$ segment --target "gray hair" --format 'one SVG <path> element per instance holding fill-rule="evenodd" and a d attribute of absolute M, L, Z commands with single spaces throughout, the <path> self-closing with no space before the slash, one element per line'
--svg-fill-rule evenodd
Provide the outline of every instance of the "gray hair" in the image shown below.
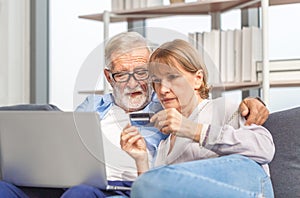
<path fill-rule="evenodd" d="M 105 63 L 107 68 L 111 70 L 111 64 L 112 62 L 111 57 L 113 53 L 115 54 L 122 55 L 122 54 L 130 52 L 135 49 L 140 48 L 145 48 L 149 50 L 149 52 L 151 52 L 150 48 L 148 46 L 147 41 L 143 36 L 136 32 L 124 32 L 119 34 L 118 34 L 111 38 L 107 43 L 105 47 Z"/>

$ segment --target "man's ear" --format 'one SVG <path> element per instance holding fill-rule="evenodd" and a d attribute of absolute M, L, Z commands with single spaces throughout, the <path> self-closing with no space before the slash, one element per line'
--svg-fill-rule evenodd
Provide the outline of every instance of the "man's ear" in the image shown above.
<path fill-rule="evenodd" d="M 113 82 L 113 78 L 112 80 L 110 73 L 108 69 L 104 69 L 104 73 L 107 80 L 110 84 L 111 86 Z"/>
<path fill-rule="evenodd" d="M 194 90 L 199 90 L 201 88 L 203 81 L 203 70 L 198 70 L 196 73 L 194 78 L 195 78 Z"/>

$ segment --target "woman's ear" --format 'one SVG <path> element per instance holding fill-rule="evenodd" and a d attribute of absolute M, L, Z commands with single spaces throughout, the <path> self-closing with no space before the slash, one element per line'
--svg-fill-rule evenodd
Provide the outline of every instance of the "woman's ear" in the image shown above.
<path fill-rule="evenodd" d="M 195 81 L 194 90 L 199 90 L 201 88 L 203 81 L 203 70 L 198 70 L 195 75 Z"/>

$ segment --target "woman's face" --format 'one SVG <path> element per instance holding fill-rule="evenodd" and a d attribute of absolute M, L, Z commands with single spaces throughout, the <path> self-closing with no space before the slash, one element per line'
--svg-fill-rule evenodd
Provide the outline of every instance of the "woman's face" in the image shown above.
<path fill-rule="evenodd" d="M 175 108 L 183 114 L 189 115 L 192 111 L 198 104 L 202 100 L 197 90 L 199 89 L 202 83 L 202 72 L 191 73 L 186 71 L 177 63 L 173 66 L 169 66 L 165 64 L 154 63 L 156 64 L 150 64 L 150 73 L 153 84 L 154 89 L 160 101 L 164 108 Z"/>

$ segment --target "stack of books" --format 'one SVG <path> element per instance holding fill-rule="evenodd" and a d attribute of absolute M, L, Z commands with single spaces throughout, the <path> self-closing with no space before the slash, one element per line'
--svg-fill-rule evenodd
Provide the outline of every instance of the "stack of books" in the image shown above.
<path fill-rule="evenodd" d="M 148 7 L 159 6 L 163 5 L 163 0 L 111 0 L 111 10 L 114 11 L 130 10 L 135 9 Z"/>
<path fill-rule="evenodd" d="M 209 71 L 211 67 L 215 67 L 218 71 L 220 80 L 222 83 L 241 82 L 258 82 L 257 73 L 256 62 L 262 60 L 262 30 L 257 27 L 245 27 L 242 29 L 229 30 L 223 31 L 217 30 L 213 30 L 210 32 L 202 32 L 189 33 L 189 40 L 198 50 L 200 54 L 203 58 L 205 63 Z"/>

